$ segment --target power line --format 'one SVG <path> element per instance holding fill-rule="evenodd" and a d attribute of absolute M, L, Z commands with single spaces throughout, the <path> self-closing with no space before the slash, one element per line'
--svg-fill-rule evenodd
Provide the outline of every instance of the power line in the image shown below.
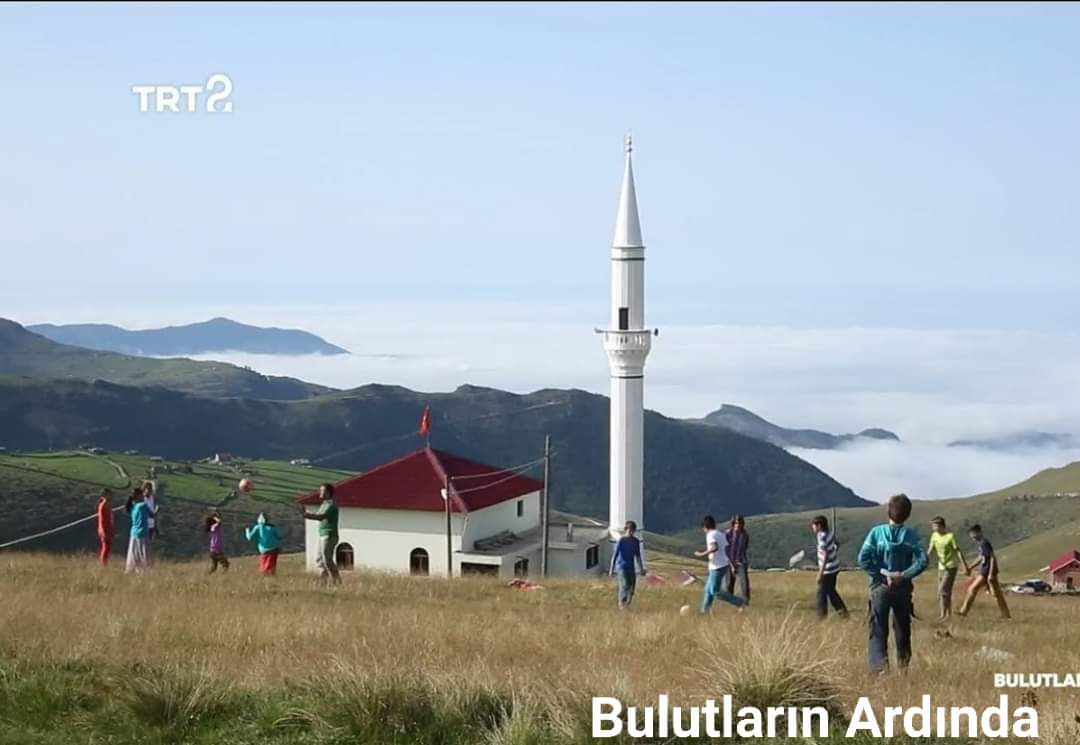
<path fill-rule="evenodd" d="M 0 549 L 5 548 L 19 544 L 38 538 L 53 534 L 96 518 L 96 513 L 58 527 L 1 544 Z M 124 508 L 122 505 L 111 509 L 116 512 Z"/>
<path fill-rule="evenodd" d="M 469 479 L 486 478 L 516 471 L 529 470 L 530 468 L 543 462 L 544 457 L 521 464 L 510 467 L 478 474 L 470 474 L 451 477 L 456 484 L 456 482 Z"/>
<path fill-rule="evenodd" d="M 380 445 L 419 436 L 416 430 L 406 433 L 375 439 L 350 448 L 338 451 L 311 460 L 313 464 L 320 463 L 344 455 L 349 454 Z M 441 420 L 446 424 L 458 424 L 484 420 L 493 418 L 516 415 L 522 413 L 555 406 L 566 405 L 561 401 L 552 401 L 511 411 L 494 413 L 462 418 Z"/>
<path fill-rule="evenodd" d="M 490 483 L 462 490 L 453 489 L 455 494 L 459 495 L 467 494 L 476 491 L 490 488 L 524 475 L 524 473 L 542 463 L 543 459 L 522 471 L 513 473 L 511 475 Z M 455 478 L 450 481 L 456 481 Z"/>

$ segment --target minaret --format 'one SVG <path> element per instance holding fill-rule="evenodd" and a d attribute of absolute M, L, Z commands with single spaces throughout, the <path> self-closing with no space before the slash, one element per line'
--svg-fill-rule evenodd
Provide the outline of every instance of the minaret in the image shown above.
<path fill-rule="evenodd" d="M 632 140 L 628 135 L 625 142 L 625 164 L 611 255 L 611 314 L 608 329 L 599 331 L 604 334 L 604 347 L 609 359 L 610 381 L 610 499 L 609 526 L 613 532 L 621 530 L 627 520 L 635 520 L 640 530 L 643 526 L 643 399 L 644 367 L 654 332 L 644 327 L 644 247 L 641 234 L 631 160 Z"/>

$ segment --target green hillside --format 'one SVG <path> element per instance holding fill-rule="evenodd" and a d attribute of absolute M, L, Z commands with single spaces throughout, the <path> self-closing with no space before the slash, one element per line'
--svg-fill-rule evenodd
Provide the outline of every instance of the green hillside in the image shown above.
<path fill-rule="evenodd" d="M 241 530 L 252 523 L 259 512 L 265 512 L 281 527 L 287 546 L 295 550 L 302 546 L 301 526 L 291 500 L 327 481 L 334 482 L 349 476 L 349 472 L 323 468 L 310 468 L 279 462 L 255 460 L 222 466 L 176 461 L 152 462 L 149 456 L 110 454 L 96 456 L 83 452 L 69 451 L 54 453 L 0 453 L 0 544 L 61 525 L 93 513 L 100 490 L 105 487 L 114 489 L 114 506 L 122 505 L 133 484 L 153 475 L 159 488 L 161 551 L 173 555 L 196 554 L 204 550 L 205 536 L 200 529 L 201 519 L 211 508 L 222 511 L 231 553 L 250 552 Z M 96 547 L 94 521 L 19 546 L 25 550 L 83 551 Z M 126 518 L 122 512 L 116 515 L 118 537 L 114 551 L 124 551 Z M 235 486 L 242 477 L 252 478 L 257 487 L 252 493 L 239 493 Z"/>
<path fill-rule="evenodd" d="M 1018 484 L 996 491 L 965 498 L 914 501 L 911 523 L 926 540 L 929 534 L 929 520 L 936 515 L 944 516 L 951 529 L 957 533 L 962 549 L 969 553 L 974 550 L 966 535 L 966 527 L 979 522 L 1002 556 L 1002 572 L 1013 578 L 1036 571 L 1068 548 L 1080 548 L 1080 540 L 1071 539 L 1080 524 L 1080 496 L 1068 496 L 1080 493 L 1080 461 L 1060 468 L 1047 469 Z M 802 548 L 813 561 L 813 539 L 808 523 L 815 514 L 823 513 L 831 517 L 831 511 L 815 510 L 747 517 L 747 527 L 751 534 L 753 562 L 758 566 L 787 566 L 787 559 Z M 884 506 L 836 509 L 836 526 L 841 544 L 841 560 L 853 565 L 863 537 L 872 526 L 886 519 Z M 677 534 L 683 543 L 682 552 L 699 547 L 701 531 L 691 530 Z"/>
<path fill-rule="evenodd" d="M 272 460 L 304 458 L 351 471 L 362 471 L 423 445 L 415 430 L 426 403 L 433 411 L 432 444 L 448 451 L 502 466 L 535 461 L 542 452 L 545 435 L 551 435 L 557 452 L 552 471 L 554 507 L 578 514 L 608 515 L 608 399 L 582 391 L 548 390 L 522 395 L 465 385 L 451 393 L 428 394 L 397 387 L 374 385 L 297 402 L 196 397 L 173 391 L 71 381 L 47 382 L 0 379 L 0 446 L 32 450 L 90 445 L 121 452 L 130 448 L 180 459 L 197 459 L 222 450 Z M 822 471 L 777 447 L 719 428 L 646 413 L 645 509 L 649 527 L 664 532 L 685 529 L 709 511 L 754 514 L 831 505 L 854 505 L 866 503 Z"/>
<path fill-rule="evenodd" d="M 1080 520 L 1073 520 L 1056 526 L 1030 537 L 1011 544 L 998 552 L 1003 567 L 1013 576 L 1026 578 L 1040 576 L 1045 580 L 1045 575 L 1040 575 L 1040 570 L 1048 565 L 1050 561 L 1070 550 L 1080 550 Z"/>
<path fill-rule="evenodd" d="M 184 359 L 159 359 L 92 350 L 57 343 L 28 331 L 16 323 L 0 318 L 0 374 L 50 380 L 101 380 L 129 386 L 156 386 L 207 396 L 226 396 L 276 400 L 296 400 L 326 393 L 332 389 L 289 378 L 265 376 L 252 370 L 218 362 L 203 362 Z"/>

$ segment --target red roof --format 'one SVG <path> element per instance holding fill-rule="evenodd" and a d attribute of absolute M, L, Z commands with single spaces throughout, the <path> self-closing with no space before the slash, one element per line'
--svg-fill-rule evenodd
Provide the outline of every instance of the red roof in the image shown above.
<path fill-rule="evenodd" d="M 1080 562 L 1080 551 L 1075 550 L 1071 550 L 1060 556 L 1049 564 L 1049 568 L 1050 574 L 1068 566 L 1074 562 Z"/>
<path fill-rule="evenodd" d="M 451 508 L 455 513 L 474 511 L 538 491 L 544 486 L 541 481 L 443 452 L 427 447 L 391 461 L 362 474 L 335 484 L 335 501 L 339 506 L 397 510 L 446 511 L 441 494 L 447 476 L 451 477 Z M 298 499 L 299 504 L 314 505 L 320 502 L 316 491 Z"/>

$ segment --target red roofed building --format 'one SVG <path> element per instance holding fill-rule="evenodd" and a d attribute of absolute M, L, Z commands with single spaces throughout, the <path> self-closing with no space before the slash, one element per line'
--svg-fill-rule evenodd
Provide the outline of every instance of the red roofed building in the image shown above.
<path fill-rule="evenodd" d="M 1047 569 L 1050 576 L 1049 582 L 1052 586 L 1073 588 L 1080 589 L 1080 551 L 1071 550 L 1051 562 Z"/>
<path fill-rule="evenodd" d="M 338 560 L 343 569 L 354 566 L 421 575 L 447 576 L 447 537 L 445 487 L 449 482 L 453 574 L 493 574 L 501 576 L 523 576 L 540 571 L 540 493 L 544 484 L 524 473 L 534 473 L 540 469 L 508 469 L 487 465 L 427 447 L 335 484 L 335 500 L 340 510 Z M 600 572 L 600 548 L 606 534 L 602 526 L 581 528 L 575 538 L 573 529 L 564 525 L 549 527 L 549 574 L 594 574 Z M 318 522 L 306 521 L 306 555 L 308 570 L 316 571 Z M 299 498 L 303 506 L 314 508 L 320 504 L 317 492 Z"/>

